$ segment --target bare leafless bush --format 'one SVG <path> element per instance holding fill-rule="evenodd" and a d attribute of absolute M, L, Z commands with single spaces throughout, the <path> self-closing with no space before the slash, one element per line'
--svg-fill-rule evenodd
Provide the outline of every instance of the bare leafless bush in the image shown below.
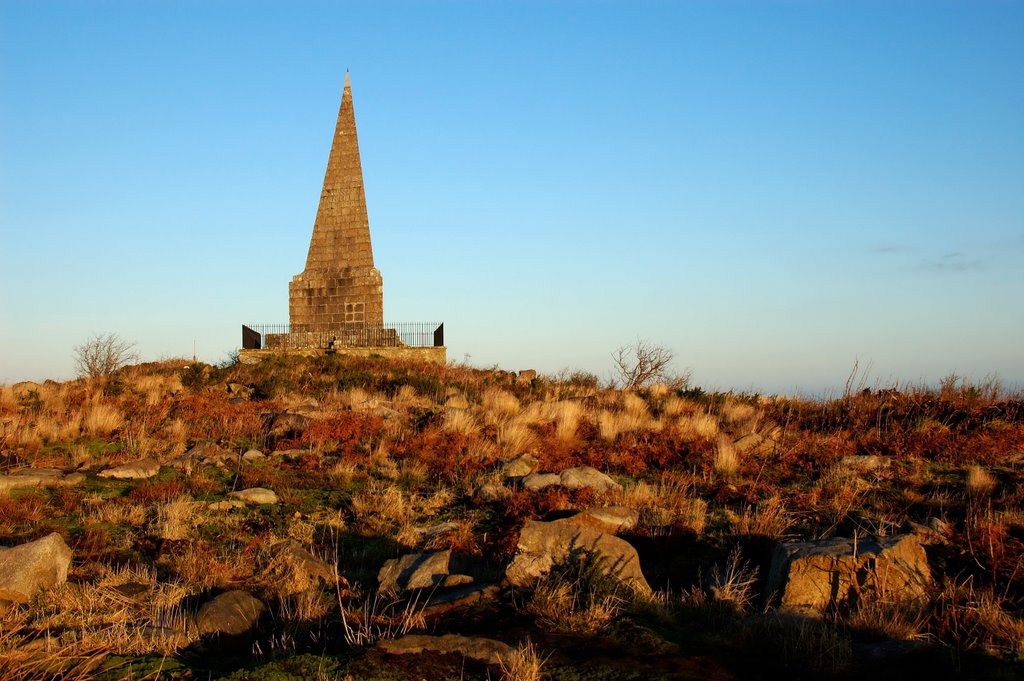
<path fill-rule="evenodd" d="M 98 378 L 108 376 L 123 367 L 138 360 L 138 356 L 134 349 L 136 344 L 128 342 L 115 333 L 106 333 L 93 336 L 74 348 L 75 365 L 79 375 L 83 377 Z"/>
<path fill-rule="evenodd" d="M 662 383 L 670 389 L 678 389 L 686 387 L 689 383 L 690 377 L 689 371 L 677 375 L 670 370 L 674 357 L 674 351 L 664 346 L 655 344 L 648 340 L 639 339 L 634 343 L 620 347 L 611 354 L 616 375 L 613 379 L 613 384 L 625 390 L 631 390 L 648 386 L 655 383 Z"/>

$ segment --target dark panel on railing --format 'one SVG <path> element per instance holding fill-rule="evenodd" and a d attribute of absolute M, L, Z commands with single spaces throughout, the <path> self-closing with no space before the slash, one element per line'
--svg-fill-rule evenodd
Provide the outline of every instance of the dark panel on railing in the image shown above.
<path fill-rule="evenodd" d="M 242 349 L 261 349 L 261 334 L 253 329 L 245 325 L 242 325 Z"/>
<path fill-rule="evenodd" d="M 444 325 L 442 322 L 435 330 L 433 334 L 433 347 L 444 347 Z"/>

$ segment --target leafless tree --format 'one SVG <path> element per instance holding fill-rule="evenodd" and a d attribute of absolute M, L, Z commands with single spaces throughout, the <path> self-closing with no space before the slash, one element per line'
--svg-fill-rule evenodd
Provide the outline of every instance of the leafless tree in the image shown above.
<path fill-rule="evenodd" d="M 613 380 L 614 384 L 626 390 L 644 387 L 656 382 L 664 382 L 675 388 L 681 388 L 688 385 L 690 377 L 688 372 L 676 374 L 671 371 L 670 367 L 674 359 L 674 351 L 664 346 L 655 344 L 648 340 L 638 339 L 635 343 L 619 347 L 612 355 L 617 376 Z"/>
<path fill-rule="evenodd" d="M 114 333 L 94 335 L 73 349 L 76 366 L 79 376 L 96 378 L 108 376 L 122 367 L 137 360 L 138 356 L 134 351 L 135 343 L 129 343 Z"/>

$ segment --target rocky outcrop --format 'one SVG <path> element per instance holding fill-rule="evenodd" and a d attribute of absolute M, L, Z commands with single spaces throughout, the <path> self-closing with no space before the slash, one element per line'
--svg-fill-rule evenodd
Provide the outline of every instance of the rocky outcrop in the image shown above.
<path fill-rule="evenodd" d="M 778 545 L 775 550 L 768 578 L 767 591 L 784 608 L 815 613 L 867 596 L 883 596 L 889 599 L 912 599 L 922 597 L 932 580 L 925 552 L 918 537 L 912 534 L 894 537 L 850 539 L 840 538 Z"/>
<path fill-rule="evenodd" d="M 152 458 L 145 458 L 104 470 L 98 473 L 99 477 L 125 480 L 146 479 L 156 476 L 160 470 L 160 463 Z"/>
<path fill-rule="evenodd" d="M 54 587 L 65 582 L 73 553 L 59 534 L 53 533 L 41 539 L 9 548 L 0 548 L 0 600 L 28 603 L 32 596 L 41 589 Z"/>
<path fill-rule="evenodd" d="M 396 593 L 407 590 L 431 588 L 447 588 L 472 584 L 483 576 L 486 570 L 485 566 L 481 560 L 472 556 L 457 553 L 449 550 L 431 553 L 409 554 L 396 559 L 388 560 L 378 573 L 379 592 Z"/>
<path fill-rule="evenodd" d="M 445 654 L 453 653 L 488 664 L 500 664 L 514 654 L 514 649 L 505 643 L 491 639 L 450 634 L 440 636 L 418 635 L 407 635 L 397 639 L 381 641 L 378 645 L 379 650 L 392 655 L 415 654 L 430 652 Z"/>
<path fill-rule="evenodd" d="M 543 522 L 530 520 L 523 526 L 517 545 L 517 553 L 506 571 L 506 580 L 511 586 L 529 587 L 549 572 L 552 566 L 588 552 L 594 554 L 605 572 L 631 588 L 644 593 L 649 592 L 650 588 L 641 570 L 638 554 L 634 548 L 626 541 L 592 527 L 581 526 L 563 522 Z"/>
<path fill-rule="evenodd" d="M 195 619 L 199 634 L 204 635 L 241 636 L 253 630 L 261 617 L 267 610 L 265 605 L 246 591 L 236 590 L 223 593 L 203 605 L 196 614 Z"/>

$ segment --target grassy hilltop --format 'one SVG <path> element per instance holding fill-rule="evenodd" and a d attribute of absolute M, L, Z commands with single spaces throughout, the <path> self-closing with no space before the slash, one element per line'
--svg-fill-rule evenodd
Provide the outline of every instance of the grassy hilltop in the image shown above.
<path fill-rule="evenodd" d="M 0 545 L 10 548 L 57 532 L 74 552 L 67 580 L 0 614 L 0 667 L 3 678 L 468 679 L 734 679 L 879 677 L 1018 678 L 1024 671 L 1024 406 L 1022 395 L 951 380 L 938 389 L 864 391 L 829 400 L 769 398 L 655 384 L 629 391 L 606 388 L 588 373 L 530 377 L 460 366 L 417 365 L 331 355 L 317 358 L 280 357 L 219 367 L 182 361 L 138 364 L 99 378 L 0 387 L 0 473 L 51 468 L 59 483 L 0 490 Z M 933 581 L 913 600 L 883 591 L 850 599 L 812 615 L 783 612 L 765 591 L 776 544 L 842 537 L 860 541 L 911 534 L 923 546 Z M 511 588 L 502 580 L 528 520 L 561 521 L 579 510 L 613 507 L 635 512 L 617 536 L 635 549 L 650 590 L 624 588 L 590 551 L 556 564 L 530 588 Z M 438 588 L 378 592 L 378 573 L 389 559 L 447 550 L 474 563 L 473 583 L 489 586 L 466 601 L 435 602 Z M 204 635 L 195 615 L 212 597 L 242 589 L 266 606 L 255 628 L 241 636 Z M 483 637 L 507 643 L 514 653 L 489 662 L 459 652 L 398 655 L 377 645 L 408 633 Z M 337 571 L 334 578 L 309 579 L 297 588 L 275 560 L 286 539 Z M 585 466 L 610 476 L 607 486 L 527 485 L 523 476 Z M 98 473 L 144 458 L 161 464 L 153 477 L 123 480 Z M 278 503 L 236 503 L 231 493 L 251 488 L 273 490 Z"/>

